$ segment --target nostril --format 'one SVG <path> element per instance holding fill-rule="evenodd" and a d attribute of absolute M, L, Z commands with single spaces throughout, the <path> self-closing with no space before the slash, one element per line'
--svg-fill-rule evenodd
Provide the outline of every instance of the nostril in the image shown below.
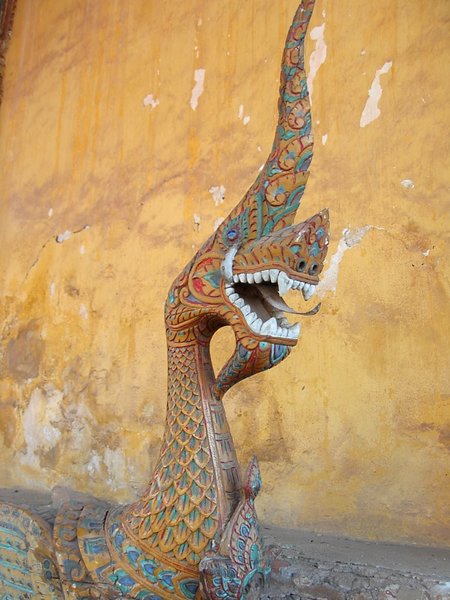
<path fill-rule="evenodd" d="M 315 262 L 310 266 L 309 270 L 309 274 L 312 275 L 316 275 L 319 269 L 319 264 L 316 262 Z"/>
<path fill-rule="evenodd" d="M 300 259 L 297 265 L 297 271 L 302 272 L 305 270 L 307 264 L 306 260 L 302 259 Z"/>

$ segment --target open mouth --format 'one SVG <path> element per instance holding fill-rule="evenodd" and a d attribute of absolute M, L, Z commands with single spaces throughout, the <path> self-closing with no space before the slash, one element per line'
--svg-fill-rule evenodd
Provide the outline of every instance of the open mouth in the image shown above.
<path fill-rule="evenodd" d="M 300 323 L 290 325 L 284 313 L 301 314 L 289 307 L 281 297 L 291 289 L 301 290 L 306 301 L 314 294 L 316 286 L 313 284 L 291 279 L 284 272 L 277 269 L 268 269 L 255 273 L 233 275 L 233 281 L 225 284 L 225 291 L 229 300 L 243 315 L 249 328 L 256 334 L 290 340 L 297 340 L 300 333 Z"/>

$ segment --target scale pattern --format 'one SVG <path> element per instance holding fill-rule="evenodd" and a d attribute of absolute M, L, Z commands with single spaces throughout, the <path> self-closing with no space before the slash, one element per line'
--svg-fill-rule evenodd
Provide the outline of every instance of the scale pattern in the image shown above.
<path fill-rule="evenodd" d="M 0 504 L 0 599 L 5 600 L 31 600 L 35 598 L 48 598 L 52 600 L 62 600 L 64 596 L 61 589 L 51 537 L 51 530 L 47 523 L 26 509 L 6 504 Z"/>
<path fill-rule="evenodd" d="M 143 498 L 126 511 L 133 516 L 128 522 L 129 533 L 148 549 L 153 549 L 168 558 L 196 566 L 216 533 L 218 526 L 217 496 L 211 455 L 198 379 L 198 353 L 197 346 L 169 348 L 168 403 L 165 435 L 160 458 L 150 485 Z"/>

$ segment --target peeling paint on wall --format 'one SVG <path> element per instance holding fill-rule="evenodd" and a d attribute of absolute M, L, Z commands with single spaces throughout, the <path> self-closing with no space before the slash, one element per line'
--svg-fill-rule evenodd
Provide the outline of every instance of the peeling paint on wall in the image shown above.
<path fill-rule="evenodd" d="M 345 253 L 351 248 L 359 244 L 370 229 L 383 229 L 378 227 L 369 225 L 366 225 L 362 227 L 354 229 L 345 228 L 342 233 L 343 234 L 338 244 L 337 250 L 332 256 L 327 269 L 322 276 L 317 288 L 317 295 L 321 298 L 329 291 L 336 292 L 339 270 L 340 264 Z"/>
<path fill-rule="evenodd" d="M 154 98 L 153 94 L 150 94 L 146 96 L 143 101 L 144 106 L 150 106 L 152 110 L 158 106 L 159 104 L 159 99 Z"/>
<path fill-rule="evenodd" d="M 72 232 L 69 230 L 65 230 L 64 232 L 57 235 L 56 238 L 57 243 L 62 243 L 72 237 Z"/>
<path fill-rule="evenodd" d="M 86 306 L 83 304 L 81 304 L 79 308 L 79 313 L 82 318 L 86 320 L 88 319 L 88 312 Z"/>
<path fill-rule="evenodd" d="M 191 98 L 190 102 L 191 108 L 195 111 L 198 105 L 198 101 L 204 90 L 204 85 L 205 75 L 206 71 L 202 68 L 195 70 L 194 74 L 194 78 L 195 84 L 192 90 Z"/>
<path fill-rule="evenodd" d="M 45 384 L 42 389 L 36 388 L 32 391 L 29 403 L 23 414 L 22 426 L 25 443 L 25 452 L 21 457 L 21 462 L 30 466 L 36 467 L 40 467 L 40 453 L 47 452 L 55 447 L 62 435 L 61 430 L 57 427 L 58 423 L 63 423 L 63 417 L 61 408 L 61 404 L 63 399 L 63 393 L 51 384 Z"/>
<path fill-rule="evenodd" d="M 401 181 L 401 185 L 406 189 L 413 189 L 415 186 L 414 182 L 410 179 L 405 179 Z"/>
<path fill-rule="evenodd" d="M 118 488 L 123 486 L 124 475 L 126 468 L 126 460 L 121 450 L 117 449 L 113 450 L 107 447 L 104 452 L 104 458 L 103 460 L 106 466 L 108 473 L 108 478 L 107 480 L 108 484 L 113 490 L 117 490 Z"/>
<path fill-rule="evenodd" d="M 100 458 L 97 453 L 93 453 L 90 458 L 86 468 L 87 468 L 87 472 L 92 476 L 97 475 L 100 470 Z"/>
<path fill-rule="evenodd" d="M 315 40 L 315 47 L 310 56 L 309 67 L 309 72 L 307 78 L 307 82 L 310 98 L 311 106 L 313 102 L 313 86 L 314 80 L 321 65 L 325 62 L 327 54 L 327 46 L 324 38 L 325 24 L 324 22 L 322 25 L 314 27 L 311 31 L 310 36 L 312 40 Z"/>
<path fill-rule="evenodd" d="M 225 218 L 226 217 L 220 217 L 216 219 L 215 220 L 213 224 L 213 228 L 215 232 L 216 231 L 220 225 L 221 225 Z"/>
<path fill-rule="evenodd" d="M 221 184 L 222 185 L 216 186 L 211 186 L 209 190 L 212 196 L 215 206 L 218 206 L 224 202 L 226 189 L 225 190 L 225 186 Z"/>
<path fill-rule="evenodd" d="M 201 223 L 201 218 L 199 214 L 195 213 L 193 215 L 194 226 L 194 230 L 199 232 Z"/>
<path fill-rule="evenodd" d="M 378 104 L 382 94 L 382 90 L 380 80 L 381 75 L 386 74 L 390 71 L 393 63 L 390 61 L 384 64 L 381 68 L 377 70 L 373 81 L 368 93 L 368 97 L 360 119 L 360 127 L 365 127 L 379 117 L 381 113 Z"/>
<path fill-rule="evenodd" d="M 241 121 L 242 119 L 243 124 L 246 125 L 250 122 L 250 116 L 248 115 L 244 115 L 244 105 L 242 104 L 239 106 L 238 117 Z"/>

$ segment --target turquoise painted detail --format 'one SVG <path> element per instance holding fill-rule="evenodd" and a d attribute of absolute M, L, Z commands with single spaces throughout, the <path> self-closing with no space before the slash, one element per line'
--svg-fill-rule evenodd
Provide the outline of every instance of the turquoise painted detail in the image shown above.
<path fill-rule="evenodd" d="M 7 544 L 0 543 L 0 549 L 3 549 L 14 552 L 16 554 L 23 555 L 21 556 L 26 556 L 28 553 L 24 550 L 14 545 L 10 544 L 11 545 Z"/>
<path fill-rule="evenodd" d="M 189 600 L 195 600 L 195 597 L 198 590 L 199 585 L 198 580 L 188 579 L 186 580 L 182 580 L 179 584 L 180 590 L 185 596 Z"/>
<path fill-rule="evenodd" d="M 34 591 L 32 588 L 24 585 L 22 585 L 16 582 L 12 582 L 11 580 L 7 579 L 1 575 L 0 576 L 0 582 L 1 582 L 6 586 L 10 587 L 19 591 L 21 591 L 32 594 Z"/>
<path fill-rule="evenodd" d="M 311 256 L 315 256 L 320 253 L 320 249 L 316 241 L 314 244 L 310 246 L 309 251 L 309 255 Z"/>
<path fill-rule="evenodd" d="M 211 285 L 213 288 L 217 289 L 220 287 L 221 279 L 222 281 L 222 276 L 220 270 L 215 270 L 207 273 L 203 276 Z"/>
<path fill-rule="evenodd" d="M 289 351 L 287 346 L 276 344 L 272 344 L 270 354 L 271 364 L 274 365 L 278 364 L 280 362 L 287 356 Z"/>
<path fill-rule="evenodd" d="M 0 532 L 13 535 L 15 537 L 17 537 L 24 541 L 26 540 L 26 538 L 24 534 L 18 528 L 14 526 L 4 522 L 0 522 Z"/>
<path fill-rule="evenodd" d="M 158 575 L 158 578 L 163 587 L 168 590 L 172 592 L 174 591 L 173 577 L 176 575 L 176 572 L 171 570 L 163 570 L 165 571 L 161 571 Z"/>
<path fill-rule="evenodd" d="M 142 591 L 137 594 L 136 599 L 139 600 L 163 600 L 160 596 L 150 593 L 146 591 Z"/>
<path fill-rule="evenodd" d="M 0 565 L 1 565 L 7 568 L 19 571 L 23 574 L 29 574 L 29 572 L 30 572 L 28 568 L 24 568 L 14 563 L 12 563 L 8 561 L 0 559 Z"/>

